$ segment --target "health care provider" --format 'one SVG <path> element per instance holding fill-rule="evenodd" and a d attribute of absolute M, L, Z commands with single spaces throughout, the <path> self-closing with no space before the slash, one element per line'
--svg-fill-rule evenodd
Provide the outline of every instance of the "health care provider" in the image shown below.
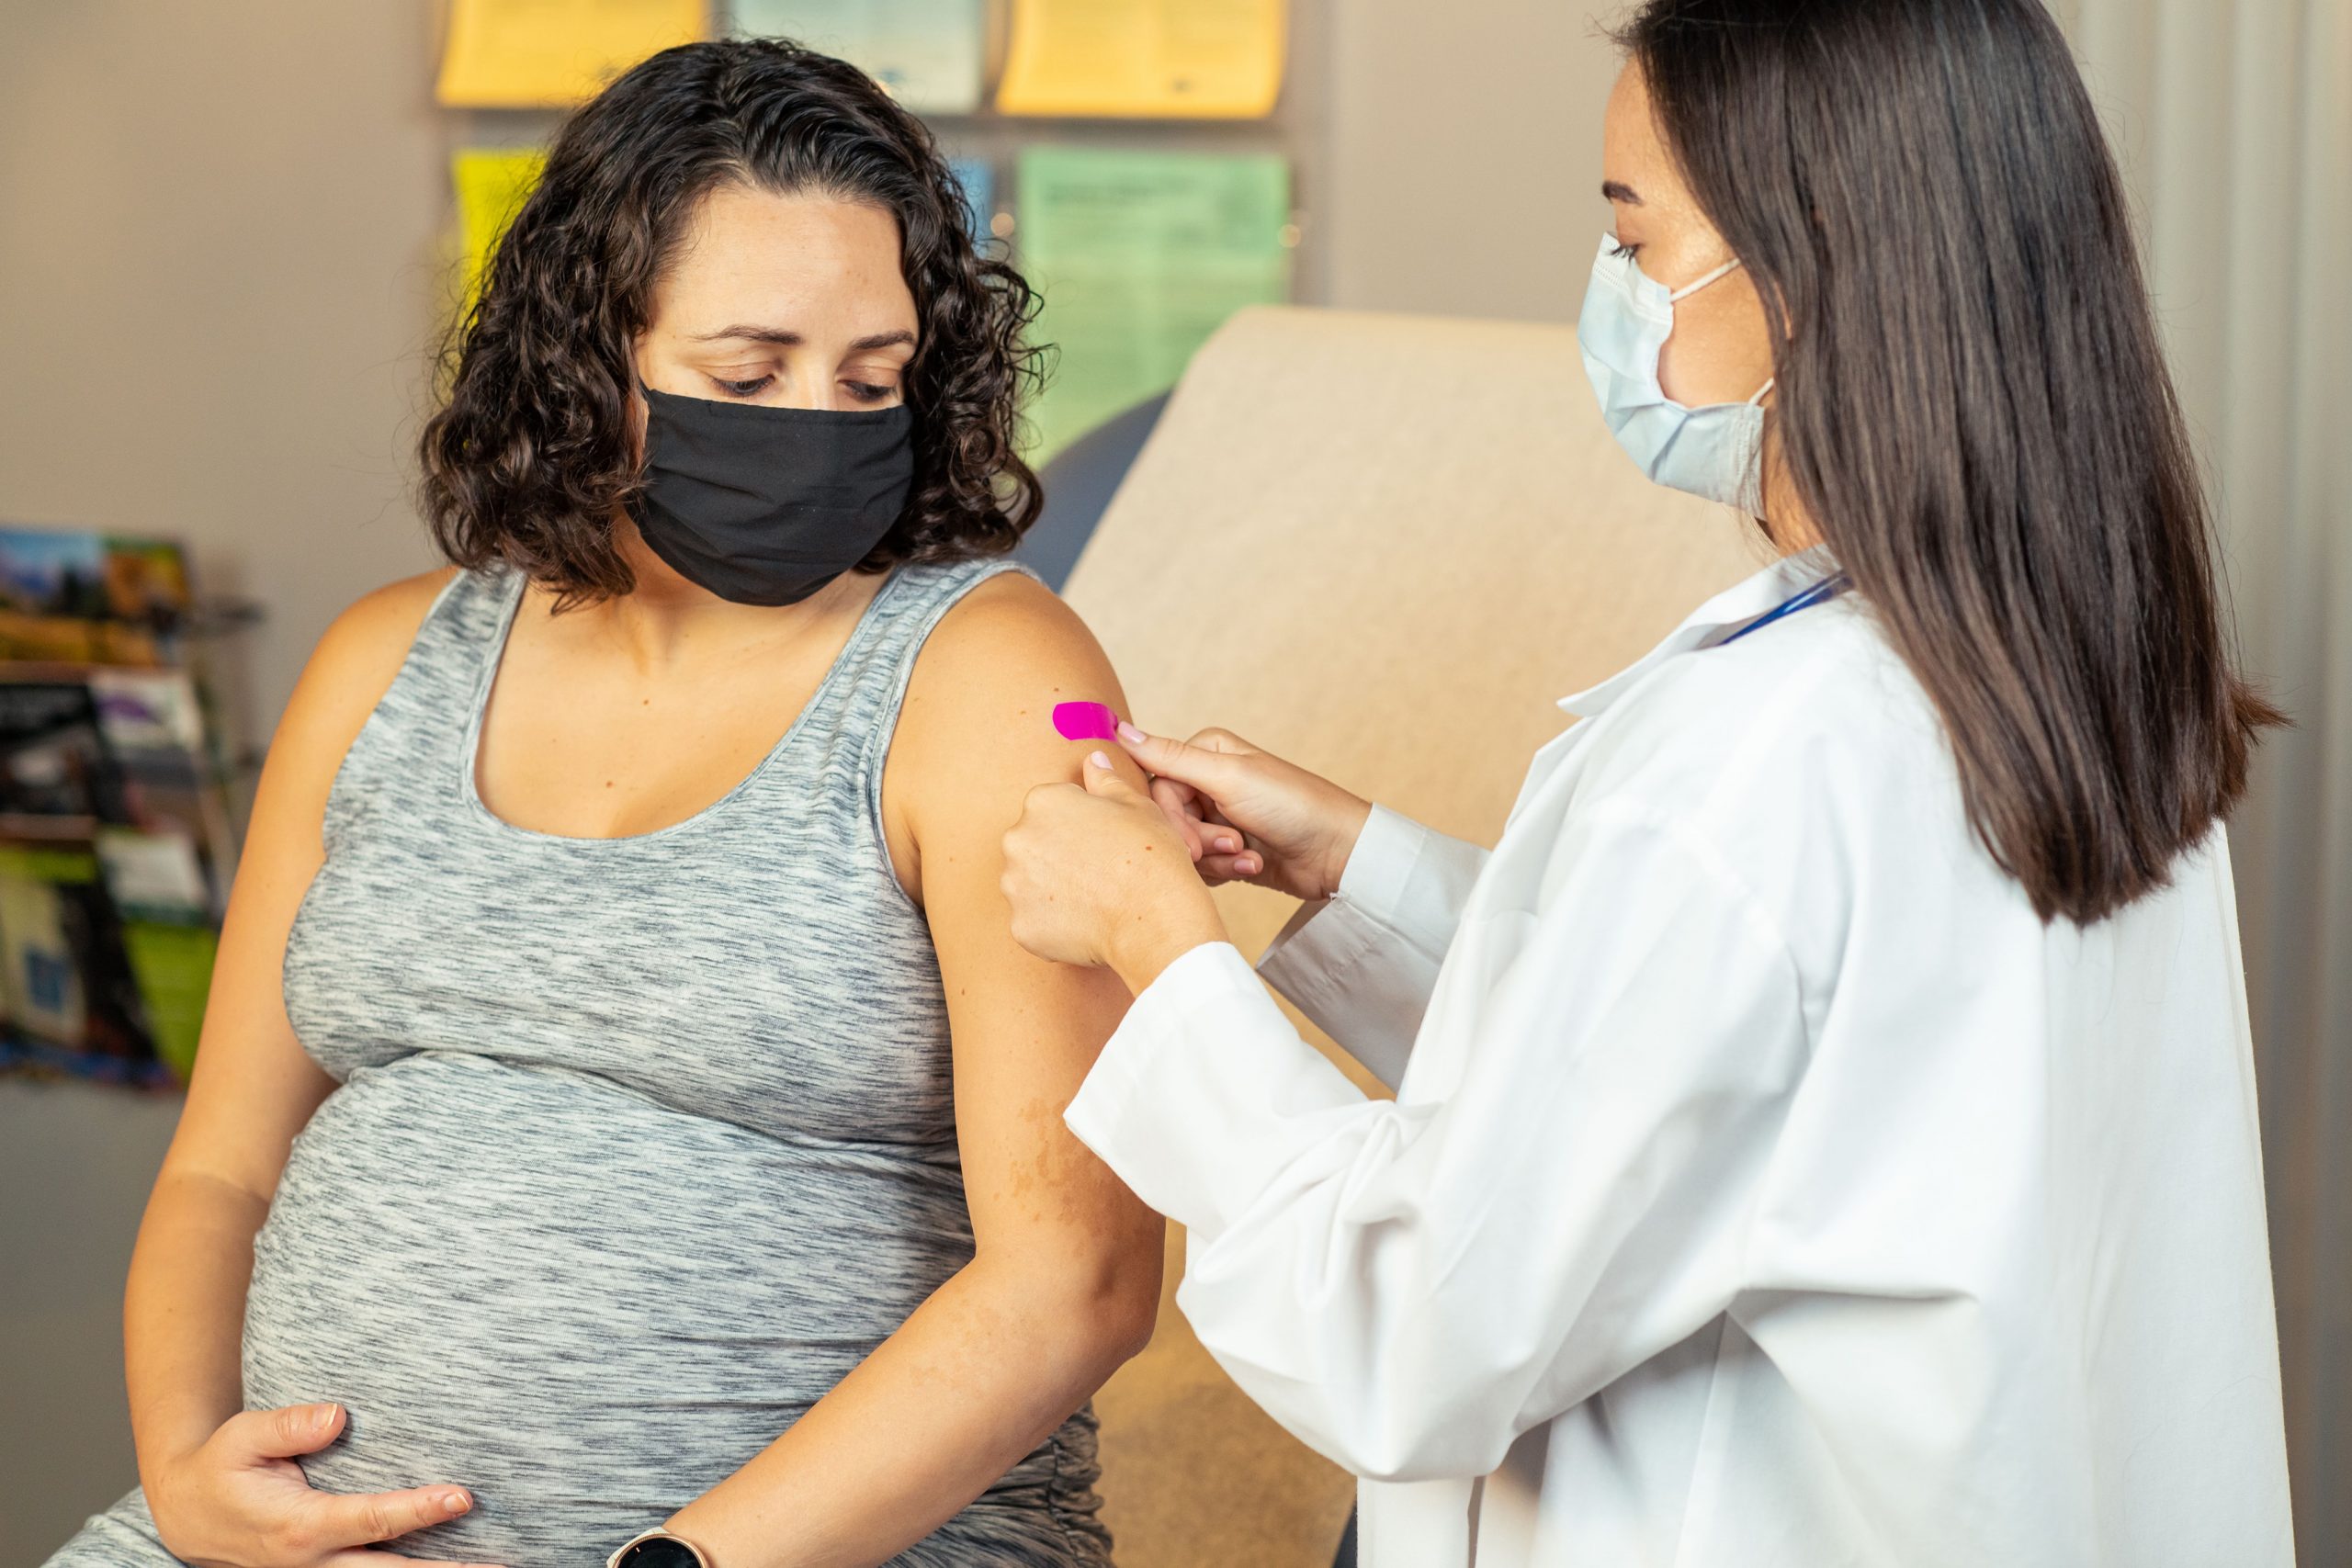
<path fill-rule="evenodd" d="M 1368 1568 L 1538 1565 L 2287 1568 L 2291 1544 L 2249 1038 L 2223 817 L 2243 791 L 2256 732 L 2278 717 L 2233 671 L 2208 513 L 2154 329 L 2115 166 L 2059 30 L 2034 0 L 1653 0 L 1623 34 L 1630 59 L 1607 110 L 1604 166 L 1615 228 L 1594 262 L 1580 340 L 1605 419 L 1649 477 L 1750 512 L 1781 558 L 1702 608 L 1630 670 L 1560 705 L 1583 720 L 1538 753 L 1494 851 L 1432 832 L 1216 729 L 1182 743 L 1123 729 L 1158 804 L 1101 767 L 1033 793 L 1006 845 L 1015 937 L 1044 956 L 1114 967 L 1137 996 L 1066 1120 L 1145 1200 L 1191 1228 L 1181 1308 L 1237 1382 L 1296 1435 L 1358 1473 Z M 1226 936 L 1204 884 L 1238 876 L 1310 899 L 1260 971 L 1398 1092 L 1369 1100 L 1295 1032 Z"/>

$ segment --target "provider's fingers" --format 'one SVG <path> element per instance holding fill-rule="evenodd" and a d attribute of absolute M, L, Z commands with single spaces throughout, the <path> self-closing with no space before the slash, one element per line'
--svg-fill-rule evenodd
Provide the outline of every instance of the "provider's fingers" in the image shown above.
<path fill-rule="evenodd" d="M 1231 840 L 1234 848 L 1239 847 L 1239 829 L 1234 828 L 1218 808 L 1216 801 L 1193 786 L 1174 779 L 1154 777 L 1150 783 L 1151 794 L 1166 813 L 1182 816 L 1202 832 L 1206 847 L 1217 848 L 1216 840 Z"/>
<path fill-rule="evenodd" d="M 1253 851 L 1238 854 L 1204 854 L 1196 868 L 1203 880 L 1210 886 L 1218 886 L 1230 881 L 1250 881 L 1264 870 L 1262 860 Z"/>
<path fill-rule="evenodd" d="M 1149 775 L 1170 777 L 1213 796 L 1236 795 L 1245 781 L 1248 758 L 1255 755 L 1254 749 L 1229 732 L 1215 728 L 1199 731 L 1190 742 L 1151 735 L 1123 723 L 1118 733 L 1118 742 Z"/>
<path fill-rule="evenodd" d="M 1171 809 L 1154 795 L 1155 804 L 1159 806 L 1161 813 L 1183 840 L 1189 858 L 1197 864 L 1204 852 L 1204 847 L 1200 835 L 1198 821 L 1179 808 Z"/>
<path fill-rule="evenodd" d="M 1148 789 L 1163 810 L 1171 814 L 1197 816 L 1201 798 L 1197 791 L 1179 781 L 1154 777 L 1148 779 Z"/>
<path fill-rule="evenodd" d="M 1176 780 L 1154 778 L 1149 785 L 1152 797 L 1186 841 L 1189 852 L 1196 861 L 1208 852 L 1232 852 L 1242 848 L 1241 836 L 1217 815 L 1213 804 L 1189 785 Z"/>
<path fill-rule="evenodd" d="M 1190 786 L 1171 779 L 1152 778 L 1148 786 L 1152 797 L 1165 814 L 1181 828 L 1188 823 L 1197 827 L 1202 821 L 1205 801 Z"/>

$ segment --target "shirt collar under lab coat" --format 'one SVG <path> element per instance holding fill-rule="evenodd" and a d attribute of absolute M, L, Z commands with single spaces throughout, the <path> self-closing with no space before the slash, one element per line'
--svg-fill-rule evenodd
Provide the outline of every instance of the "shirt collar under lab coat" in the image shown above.
<path fill-rule="evenodd" d="M 1701 605 L 1649 653 L 1599 684 L 1559 699 L 1557 705 L 1571 715 L 1589 718 L 1600 715 L 1623 692 L 1666 659 L 1718 642 L 1839 570 L 1826 543 L 1781 558 Z"/>

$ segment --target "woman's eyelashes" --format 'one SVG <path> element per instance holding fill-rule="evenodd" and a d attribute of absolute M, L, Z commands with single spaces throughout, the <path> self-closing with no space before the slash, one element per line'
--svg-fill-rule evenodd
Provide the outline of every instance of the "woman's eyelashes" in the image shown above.
<path fill-rule="evenodd" d="M 1638 243 L 1617 242 L 1612 243 L 1611 254 L 1618 258 L 1630 258 L 1637 256 L 1642 247 Z"/>
<path fill-rule="evenodd" d="M 764 375 L 752 379 L 735 380 L 714 376 L 710 378 L 715 386 L 729 396 L 739 399 L 753 399 L 775 383 L 774 375 Z M 897 396 L 898 387 L 854 380 L 843 380 L 841 385 L 854 401 L 877 405 Z"/>

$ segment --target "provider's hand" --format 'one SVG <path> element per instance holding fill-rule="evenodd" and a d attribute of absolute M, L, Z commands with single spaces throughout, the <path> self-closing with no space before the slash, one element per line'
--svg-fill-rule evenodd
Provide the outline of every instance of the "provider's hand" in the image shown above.
<path fill-rule="evenodd" d="M 1151 736 L 1130 725 L 1120 725 L 1119 743 L 1152 778 L 1152 797 L 1188 840 L 1201 843 L 1198 872 L 1210 884 L 1241 879 L 1304 899 L 1328 898 L 1334 891 L 1371 809 L 1370 803 L 1324 778 L 1257 749 L 1222 728 L 1204 729 L 1186 741 Z"/>
<path fill-rule="evenodd" d="M 1113 967 L 1138 993 L 1176 956 L 1203 942 L 1225 940 L 1226 931 L 1179 832 L 1153 801 L 1121 779 L 1100 750 L 1082 768 L 1083 783 L 1042 784 L 1028 792 L 1022 816 L 1005 836 L 1001 886 L 1012 909 L 1011 933 L 1026 950 L 1053 962 Z"/>
<path fill-rule="evenodd" d="M 485 1568 L 399 1557 L 362 1549 L 463 1515 L 473 1504 L 462 1488 L 438 1485 L 385 1494 L 338 1495 L 312 1490 L 294 1457 L 325 1449 L 343 1429 L 345 1415 L 339 1404 L 314 1404 L 241 1413 L 229 1418 L 202 1446 L 152 1469 L 147 1501 L 166 1550 L 194 1568 Z"/>

